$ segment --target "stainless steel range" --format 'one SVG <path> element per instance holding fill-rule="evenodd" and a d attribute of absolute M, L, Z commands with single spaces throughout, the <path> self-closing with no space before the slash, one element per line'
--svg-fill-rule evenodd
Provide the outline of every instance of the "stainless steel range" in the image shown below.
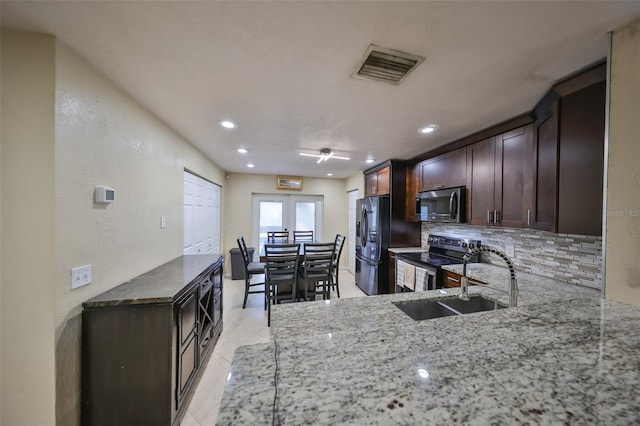
<path fill-rule="evenodd" d="M 410 265 L 406 270 L 408 274 L 404 274 L 402 264 L 397 264 L 396 292 L 403 291 L 417 291 L 430 290 L 443 287 L 442 278 L 442 265 L 462 264 L 464 255 L 471 249 L 481 247 L 481 242 L 477 240 L 430 234 L 428 238 L 429 250 L 425 252 L 408 252 L 395 254 L 397 261 Z M 472 257 L 468 262 L 479 262 L 479 254 Z M 414 285 L 410 286 L 412 281 Z"/>

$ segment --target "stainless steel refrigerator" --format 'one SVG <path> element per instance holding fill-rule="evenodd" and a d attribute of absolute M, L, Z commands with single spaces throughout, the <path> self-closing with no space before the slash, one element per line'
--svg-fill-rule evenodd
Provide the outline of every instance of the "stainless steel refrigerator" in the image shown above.
<path fill-rule="evenodd" d="M 355 283 L 368 295 L 388 293 L 389 270 L 388 257 L 388 252 L 390 237 L 390 196 L 375 196 L 357 200 L 356 247 L 356 264 Z"/>

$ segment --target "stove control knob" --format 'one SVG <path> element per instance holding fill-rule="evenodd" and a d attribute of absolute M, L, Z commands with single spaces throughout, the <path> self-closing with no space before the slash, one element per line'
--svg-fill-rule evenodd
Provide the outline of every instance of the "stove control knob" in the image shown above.
<path fill-rule="evenodd" d="M 467 243 L 466 242 L 462 242 L 462 247 L 465 248 L 467 247 Z"/>
<path fill-rule="evenodd" d="M 473 249 L 474 248 L 474 244 L 472 243 L 470 243 L 469 246 L 470 249 Z"/>

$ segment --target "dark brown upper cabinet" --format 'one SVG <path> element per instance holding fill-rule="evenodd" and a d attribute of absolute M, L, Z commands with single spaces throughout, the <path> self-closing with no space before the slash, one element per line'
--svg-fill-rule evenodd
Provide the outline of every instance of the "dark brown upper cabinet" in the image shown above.
<path fill-rule="evenodd" d="M 532 183 L 531 203 L 528 209 L 527 226 L 537 229 L 568 234 L 591 235 L 601 235 L 602 226 L 606 84 L 606 70 L 603 64 L 565 82 L 557 84 L 535 108 L 535 140 L 533 148 L 533 159 L 529 176 Z"/>
<path fill-rule="evenodd" d="M 379 170 L 369 173 L 365 173 L 365 196 L 386 195 L 390 193 L 390 167 L 388 166 Z"/>
<path fill-rule="evenodd" d="M 602 229 L 605 112 L 606 85 L 604 81 L 562 97 L 560 101 L 560 129 L 558 189 L 558 232 L 570 234 L 601 235 Z"/>
<path fill-rule="evenodd" d="M 527 218 L 526 227 L 553 232 L 556 230 L 557 204 L 558 148 L 558 104 L 557 100 L 550 105 L 547 113 L 535 123 L 535 134 L 532 158 L 527 175 L 531 183 L 531 189 L 529 205 L 527 209 Z"/>
<path fill-rule="evenodd" d="M 416 166 L 419 180 L 418 192 L 436 190 L 446 188 L 465 186 L 467 174 L 466 161 L 467 152 L 465 147 L 419 162 Z"/>
<path fill-rule="evenodd" d="M 406 160 L 392 159 L 364 171 L 365 179 L 365 196 L 389 195 L 390 199 L 390 221 L 389 225 L 391 229 L 389 247 L 419 247 L 421 243 L 421 224 L 412 220 L 408 211 L 414 210 L 414 205 L 408 203 L 408 198 L 412 192 L 413 176 Z"/>
<path fill-rule="evenodd" d="M 522 227 L 526 219 L 526 214 L 528 198 L 525 194 L 530 185 L 525 179 L 525 171 L 530 160 L 533 138 L 533 125 L 527 125 L 486 139 L 467 147 L 467 186 L 469 190 L 467 194 L 467 219 L 469 223 L 476 225 L 503 226 L 508 227 Z"/>

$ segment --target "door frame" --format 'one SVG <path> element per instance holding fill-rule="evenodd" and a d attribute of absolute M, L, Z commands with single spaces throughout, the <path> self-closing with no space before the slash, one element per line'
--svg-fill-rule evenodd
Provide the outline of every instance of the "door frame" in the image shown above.
<path fill-rule="evenodd" d="M 312 201 L 316 203 L 315 227 L 314 236 L 315 239 L 322 238 L 323 232 L 324 210 L 324 196 L 320 195 L 274 194 L 254 193 L 252 196 L 252 212 L 251 237 L 252 246 L 256 247 L 260 250 L 259 222 L 260 216 L 260 202 L 269 201 L 283 203 L 283 227 L 289 229 L 291 237 L 295 224 L 295 206 L 298 201 L 308 202 Z"/>

